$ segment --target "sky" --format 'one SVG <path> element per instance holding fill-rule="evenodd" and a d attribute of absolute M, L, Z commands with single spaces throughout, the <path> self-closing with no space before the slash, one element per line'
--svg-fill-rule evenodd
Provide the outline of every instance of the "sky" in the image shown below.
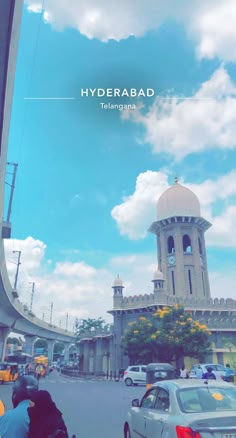
<path fill-rule="evenodd" d="M 211 293 L 213 297 L 234 297 L 236 278 L 236 183 L 236 5 L 234 0 L 207 0 L 203 2 L 183 0 L 119 0 L 26 0 L 23 11 L 17 61 L 9 141 L 8 161 L 18 163 L 18 167 L 12 212 L 12 238 L 5 242 L 7 263 L 10 279 L 14 282 L 18 254 L 11 251 L 22 251 L 18 282 L 20 300 L 29 306 L 34 281 L 33 312 L 49 321 L 51 303 L 53 303 L 53 322 L 64 327 L 68 316 L 68 328 L 72 329 L 76 318 L 82 319 L 102 317 L 108 322 L 113 321 L 107 311 L 112 309 L 112 285 L 118 273 L 123 280 L 125 296 L 153 292 L 152 280 L 157 261 L 156 237 L 147 231 L 152 222 L 156 220 L 156 203 L 162 192 L 173 184 L 175 175 L 200 198 L 202 216 L 211 222 L 212 226 L 206 234 L 206 240 Z M 81 97 L 81 88 L 154 89 L 153 97 Z M 134 109 L 104 109 L 101 104 L 134 104 Z M 5 202 L 6 212 L 9 199 L 12 167 L 8 168 Z"/>

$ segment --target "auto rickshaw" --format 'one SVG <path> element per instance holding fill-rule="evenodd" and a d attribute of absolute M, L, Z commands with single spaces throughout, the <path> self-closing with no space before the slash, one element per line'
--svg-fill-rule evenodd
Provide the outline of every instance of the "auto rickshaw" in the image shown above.
<path fill-rule="evenodd" d="M 5 411 L 5 406 L 3 402 L 2 401 L 1 399 L 0 401 L 0 416 L 4 415 Z"/>
<path fill-rule="evenodd" d="M 147 389 L 151 387 L 153 383 L 164 380 L 176 379 L 176 375 L 175 368 L 171 365 L 167 363 L 151 363 L 147 365 L 146 370 L 146 387 Z"/>
<path fill-rule="evenodd" d="M 4 384 L 6 382 L 11 382 L 15 381 L 18 377 L 18 364 L 10 364 L 5 362 L 1 362 L 3 363 L 0 363 L 0 380 L 1 384 Z"/>

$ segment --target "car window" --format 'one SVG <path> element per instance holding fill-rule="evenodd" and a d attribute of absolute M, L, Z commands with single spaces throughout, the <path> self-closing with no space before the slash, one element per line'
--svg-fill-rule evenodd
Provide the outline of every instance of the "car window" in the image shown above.
<path fill-rule="evenodd" d="M 216 370 L 221 371 L 225 372 L 223 371 L 225 371 L 225 367 L 222 365 L 217 364 L 216 366 Z"/>
<path fill-rule="evenodd" d="M 138 366 L 134 367 L 136 366 L 132 367 L 128 370 L 130 371 L 137 372 L 139 372 L 139 367 Z"/>
<path fill-rule="evenodd" d="M 189 413 L 209 412 L 218 411 L 234 411 L 236 408 L 236 389 L 231 387 L 230 388 L 214 387 L 206 387 L 192 388 L 180 390 L 178 391 L 177 396 L 179 404 L 181 411 Z"/>
<path fill-rule="evenodd" d="M 217 367 L 216 369 L 216 365 L 212 364 L 208 364 L 205 366 L 207 370 L 209 367 L 212 368 L 213 371 L 216 371 Z"/>
<path fill-rule="evenodd" d="M 146 367 L 141 367 L 141 371 L 144 372 L 146 372 Z"/>
<path fill-rule="evenodd" d="M 169 408 L 169 395 L 167 391 L 162 388 L 159 388 L 157 395 L 157 396 L 154 408 L 158 410 L 165 411 L 167 411 Z"/>
<path fill-rule="evenodd" d="M 145 394 L 141 402 L 141 404 L 140 406 L 144 408 L 153 408 L 155 399 L 156 398 L 157 388 L 152 388 Z"/>

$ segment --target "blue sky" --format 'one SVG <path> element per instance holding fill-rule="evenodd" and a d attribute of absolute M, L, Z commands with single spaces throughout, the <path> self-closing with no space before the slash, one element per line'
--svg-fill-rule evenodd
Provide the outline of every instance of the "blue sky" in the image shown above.
<path fill-rule="evenodd" d="M 63 325 L 68 311 L 71 328 L 75 317 L 81 318 L 102 316 L 109 319 L 105 311 L 112 308 L 112 283 L 117 273 L 123 278 L 126 295 L 152 292 L 151 279 L 156 266 L 156 246 L 154 236 L 145 232 L 156 217 L 156 202 L 162 192 L 172 184 L 175 175 L 198 195 L 202 206 L 202 215 L 214 224 L 207 234 L 208 261 L 212 296 L 234 296 L 236 248 L 235 228 L 236 222 L 236 187 L 235 183 L 236 133 L 236 33 L 234 29 L 235 4 L 230 0 L 216 2 L 208 0 L 201 6 L 194 0 L 190 7 L 185 0 L 177 7 L 173 0 L 167 2 L 150 0 L 145 2 L 130 0 L 112 4 L 107 0 L 56 0 L 47 0 L 43 2 L 36 0 L 27 0 L 24 6 L 18 54 L 9 144 L 8 160 L 19 163 L 12 215 L 13 231 L 12 240 L 6 243 L 8 254 L 10 275 L 14 277 L 15 261 L 12 249 L 22 249 L 19 283 L 21 300 L 28 304 L 30 300 L 30 281 L 37 282 L 33 308 L 39 317 L 44 313 L 48 318 L 50 302 L 54 301 L 54 321 Z M 88 98 L 80 96 L 80 88 L 153 88 L 156 96 L 137 100 L 126 98 Z M 113 103 L 136 103 L 136 111 L 101 110 L 101 101 Z M 71 100 L 25 100 L 30 97 L 71 97 Z M 10 195 L 6 189 L 6 202 Z"/>

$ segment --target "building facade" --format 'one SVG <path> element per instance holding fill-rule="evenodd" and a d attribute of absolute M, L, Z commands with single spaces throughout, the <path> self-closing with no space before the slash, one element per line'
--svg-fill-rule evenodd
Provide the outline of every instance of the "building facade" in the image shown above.
<path fill-rule="evenodd" d="M 175 183 L 161 195 L 157 203 L 157 220 L 151 224 L 149 231 L 156 236 L 157 252 L 157 268 L 152 279 L 154 291 L 150 294 L 129 296 L 124 296 L 124 287 L 121 278 L 117 276 L 112 287 L 113 291 L 113 309 L 107 312 L 113 315 L 114 322 L 112 332 L 106 333 L 89 333 L 80 340 L 81 371 L 100 374 L 112 371 L 113 373 L 125 368 L 129 365 L 129 358 L 123 354 L 121 346 L 122 339 L 129 323 L 135 321 L 140 316 L 148 316 L 161 306 L 171 306 L 178 304 L 191 311 L 194 319 L 206 325 L 211 330 L 212 352 L 205 360 L 223 363 L 225 358 L 231 356 L 236 352 L 236 300 L 220 298 L 211 299 L 205 241 L 205 233 L 212 225 L 201 216 L 200 205 L 198 198 L 192 191 L 182 185 L 175 178 Z"/>

